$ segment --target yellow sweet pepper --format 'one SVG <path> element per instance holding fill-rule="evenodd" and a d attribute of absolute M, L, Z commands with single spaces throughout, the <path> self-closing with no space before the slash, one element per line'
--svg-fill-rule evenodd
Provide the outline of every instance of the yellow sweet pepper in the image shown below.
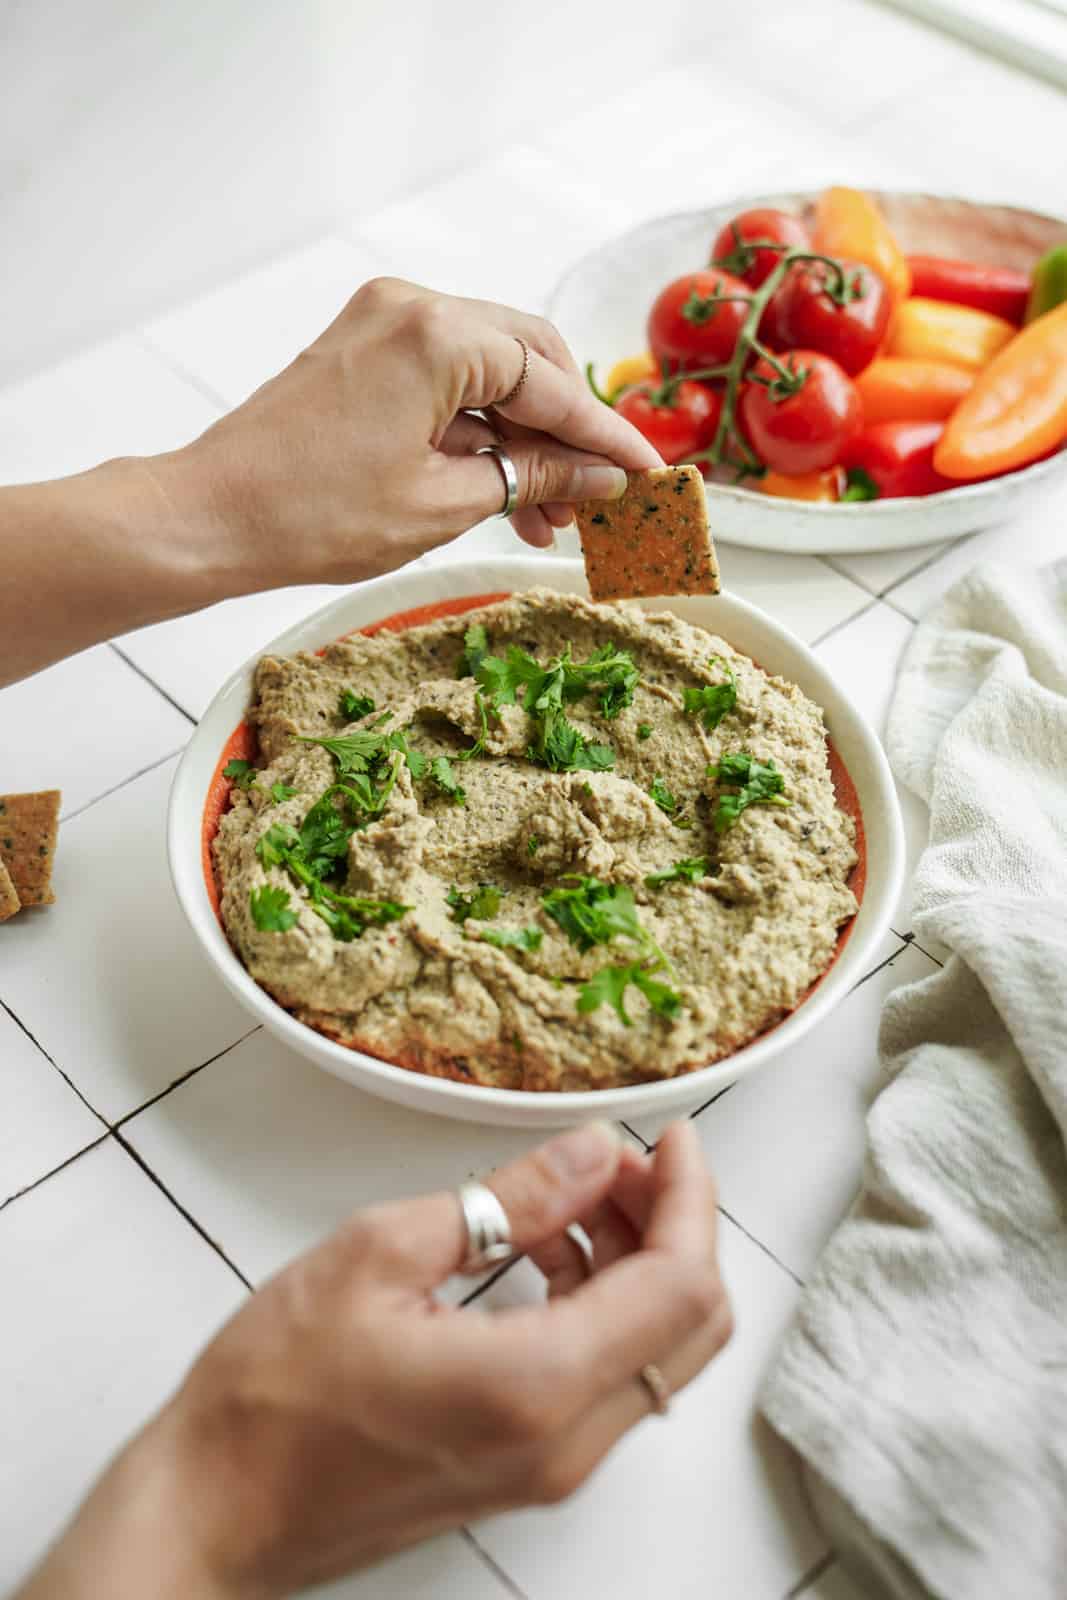
<path fill-rule="evenodd" d="M 659 377 L 659 369 L 650 351 L 639 355 L 635 355 L 623 358 L 615 363 L 608 373 L 604 383 L 604 391 L 609 395 L 614 395 L 619 390 L 647 379 Z"/>
<path fill-rule="evenodd" d="M 911 269 L 876 203 L 864 191 L 838 186 L 825 189 L 816 203 L 813 242 L 814 249 L 831 256 L 861 262 L 872 268 L 885 280 L 893 302 L 898 303 L 909 294 L 911 287 Z"/>
<path fill-rule="evenodd" d="M 1013 324 L 990 313 L 951 303 L 913 296 L 903 302 L 896 311 L 891 327 L 887 355 L 899 358 L 945 362 L 976 371 L 986 366 L 1017 332 Z"/>

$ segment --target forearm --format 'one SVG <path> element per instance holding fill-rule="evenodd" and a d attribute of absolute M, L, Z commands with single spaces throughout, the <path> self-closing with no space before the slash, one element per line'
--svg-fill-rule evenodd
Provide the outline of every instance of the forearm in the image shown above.
<path fill-rule="evenodd" d="M 104 1594 L 115 1600 L 235 1600 L 236 1594 L 213 1572 L 191 1518 L 190 1495 L 182 1493 L 168 1436 L 168 1413 L 164 1412 L 124 1449 L 95 1486 L 75 1518 L 12 1600 L 96 1600 Z"/>
<path fill-rule="evenodd" d="M 65 480 L 0 488 L 0 548 L 5 579 L 0 587 L 0 683 L 11 682 L 94 643 L 145 624 L 185 613 L 249 588 L 246 565 L 191 451 L 148 458 L 121 458 Z"/>

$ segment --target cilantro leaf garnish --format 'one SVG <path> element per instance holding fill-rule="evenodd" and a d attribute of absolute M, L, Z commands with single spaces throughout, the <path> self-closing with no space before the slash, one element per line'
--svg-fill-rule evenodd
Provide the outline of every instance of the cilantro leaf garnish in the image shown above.
<path fill-rule="evenodd" d="M 464 649 L 457 664 L 456 677 L 461 678 L 475 676 L 480 663 L 489 654 L 490 644 L 486 628 L 479 622 L 468 627 L 464 634 Z"/>
<path fill-rule="evenodd" d="M 629 937 L 644 946 L 649 937 L 639 923 L 632 891 L 628 886 L 610 884 L 593 877 L 574 875 L 568 882 L 573 881 L 574 886 L 551 889 L 542 897 L 541 906 L 581 952 L 597 944 L 607 943 L 617 936 Z"/>
<path fill-rule="evenodd" d="M 727 682 L 686 688 L 683 693 L 684 710 L 687 715 L 701 715 L 704 727 L 709 731 L 715 728 L 727 714 L 735 709 L 737 701 L 736 679 L 731 669 L 722 662 L 727 674 Z M 712 658 L 712 665 L 719 658 Z"/>
<path fill-rule="evenodd" d="M 376 709 L 376 702 L 371 696 L 359 695 L 350 689 L 346 689 L 341 692 L 339 703 L 339 713 L 349 722 L 363 719 Z"/>
<path fill-rule="evenodd" d="M 296 736 L 299 741 L 320 746 L 333 755 L 339 774 L 346 776 L 356 773 L 367 773 L 384 758 L 391 749 L 398 748 L 394 741 L 404 738 L 402 734 L 385 732 L 383 724 L 390 719 L 387 713 L 371 727 L 336 737 Z"/>
<path fill-rule="evenodd" d="M 848 470 L 846 477 L 846 488 L 840 496 L 841 502 L 853 502 L 874 500 L 881 496 L 881 489 L 872 476 L 862 467 L 854 467 Z"/>
<path fill-rule="evenodd" d="M 649 724 L 643 722 L 638 725 L 637 732 L 637 736 L 640 741 L 644 741 L 651 737 L 653 732 L 653 727 Z"/>
<path fill-rule="evenodd" d="M 464 805 L 466 797 L 464 789 L 457 781 L 448 758 L 442 755 L 436 757 L 430 762 L 429 775 L 431 781 L 439 791 L 458 805 Z"/>
<path fill-rule="evenodd" d="M 487 926 L 479 930 L 480 939 L 498 948 L 516 948 L 529 952 L 539 950 L 543 937 L 542 929 L 532 926 L 517 929 L 509 928 L 495 928 Z"/>
<path fill-rule="evenodd" d="M 753 805 L 789 806 L 792 802 L 783 795 L 785 779 L 771 758 L 764 764 L 744 751 L 723 755 L 717 766 L 709 767 L 709 774 L 722 784 L 730 785 L 731 789 L 718 796 L 713 821 L 717 832 L 724 832 L 736 822 L 744 810 Z"/>
<path fill-rule="evenodd" d="M 527 752 L 528 758 L 555 771 L 606 770 L 614 765 L 614 754 L 609 746 L 589 740 L 566 718 L 565 705 L 591 694 L 596 695 L 600 714 L 610 719 L 631 703 L 639 672 L 629 653 L 608 644 L 598 647 L 584 664 L 571 661 L 569 649 L 544 666 L 516 645 L 509 645 L 505 658 L 483 655 L 473 668 L 476 680 L 488 696 L 491 708 L 496 712 L 504 704 L 519 704 L 519 690 L 523 691 L 522 706 L 535 725 Z"/>
<path fill-rule="evenodd" d="M 542 842 L 540 838 L 537 834 L 531 834 L 528 839 L 527 844 L 527 852 L 531 857 L 536 854 Z"/>
<path fill-rule="evenodd" d="M 279 804 L 297 795 L 299 791 L 277 780 L 271 787 L 270 793 L 274 803 Z"/>
<path fill-rule="evenodd" d="M 257 771 L 249 761 L 235 758 L 230 760 L 223 769 L 223 776 L 229 778 L 234 786 L 246 791 L 256 785 Z"/>
<path fill-rule="evenodd" d="M 644 882 L 649 888 L 658 888 L 672 881 L 695 882 L 707 875 L 709 864 L 707 857 L 699 857 L 682 859 L 669 868 L 662 869 L 646 876 Z"/>
<path fill-rule="evenodd" d="M 577 1010 L 585 1015 L 606 1003 L 612 1006 L 625 1027 L 632 1026 L 632 1020 L 625 1008 L 625 992 L 629 984 L 634 984 L 645 997 L 653 1011 L 672 1020 L 678 1015 L 682 1005 L 682 997 L 674 989 L 651 976 L 658 966 L 648 969 L 640 960 L 636 962 L 602 967 L 583 986 L 577 998 Z"/>
<path fill-rule="evenodd" d="M 481 689 L 477 689 L 475 695 L 475 702 L 480 720 L 480 731 L 473 745 L 457 753 L 456 759 L 463 761 L 468 760 L 485 751 L 488 734 L 488 721 L 487 704 Z"/>
<path fill-rule="evenodd" d="M 649 794 L 661 811 L 670 817 L 674 816 L 679 809 L 681 803 L 660 776 L 656 775 L 649 787 Z"/>
<path fill-rule="evenodd" d="M 298 916 L 290 907 L 290 896 L 284 888 L 266 884 L 250 892 L 250 909 L 254 923 L 261 931 L 284 932 L 294 926 Z"/>
<path fill-rule="evenodd" d="M 492 919 L 498 912 L 503 895 L 499 888 L 491 884 L 480 884 L 472 895 L 464 895 L 455 886 L 451 886 L 446 897 L 446 902 L 450 908 L 453 920 L 462 925 L 470 916 L 480 921 Z"/>

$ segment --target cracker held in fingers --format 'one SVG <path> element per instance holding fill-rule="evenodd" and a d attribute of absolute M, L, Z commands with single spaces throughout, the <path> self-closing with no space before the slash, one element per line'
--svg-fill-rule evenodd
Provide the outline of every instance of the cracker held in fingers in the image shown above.
<path fill-rule="evenodd" d="M 721 589 L 717 562 L 707 515 L 707 502 L 702 475 L 696 466 L 679 466 L 630 473 L 625 495 L 617 501 L 585 501 L 574 508 L 591 596 L 596 601 L 671 595 L 717 594 Z"/>
<path fill-rule="evenodd" d="M 4 862 L 0 858 L 0 922 L 6 921 L 17 913 L 21 906 L 21 902 Z"/>
<path fill-rule="evenodd" d="M 50 886 L 58 834 L 61 794 L 57 789 L 35 793 L 0 795 L 0 860 L 4 864 L 23 906 L 54 904 L 55 896 Z"/>

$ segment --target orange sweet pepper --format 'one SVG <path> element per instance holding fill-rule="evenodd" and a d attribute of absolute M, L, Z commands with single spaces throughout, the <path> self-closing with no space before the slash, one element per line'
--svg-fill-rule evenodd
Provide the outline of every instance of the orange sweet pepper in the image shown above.
<path fill-rule="evenodd" d="M 844 469 L 838 465 L 826 470 L 799 475 L 787 475 L 768 470 L 759 481 L 758 487 L 765 493 L 777 497 L 814 502 L 837 502 L 845 481 Z"/>
<path fill-rule="evenodd" d="M 864 191 L 843 187 L 831 187 L 822 192 L 816 204 L 813 244 L 815 250 L 834 257 L 858 261 L 870 266 L 885 280 L 894 303 L 898 303 L 909 294 L 911 287 L 911 269 L 876 203 Z"/>
<path fill-rule="evenodd" d="M 934 455 L 935 468 L 949 478 L 964 480 L 983 478 L 1022 467 L 1054 451 L 1067 440 L 1067 301 L 1018 331 L 978 376 L 972 389 L 949 419 Z"/>
<path fill-rule="evenodd" d="M 909 359 L 949 362 L 973 370 L 985 367 L 1017 331 L 1013 324 L 992 314 L 964 306 L 920 297 L 911 297 L 898 307 L 891 328 L 887 352 L 891 356 Z"/>
<path fill-rule="evenodd" d="M 946 362 L 889 356 L 874 359 L 854 380 L 861 397 L 865 425 L 889 421 L 938 421 L 948 417 L 972 386 L 975 374 L 962 367 Z"/>

